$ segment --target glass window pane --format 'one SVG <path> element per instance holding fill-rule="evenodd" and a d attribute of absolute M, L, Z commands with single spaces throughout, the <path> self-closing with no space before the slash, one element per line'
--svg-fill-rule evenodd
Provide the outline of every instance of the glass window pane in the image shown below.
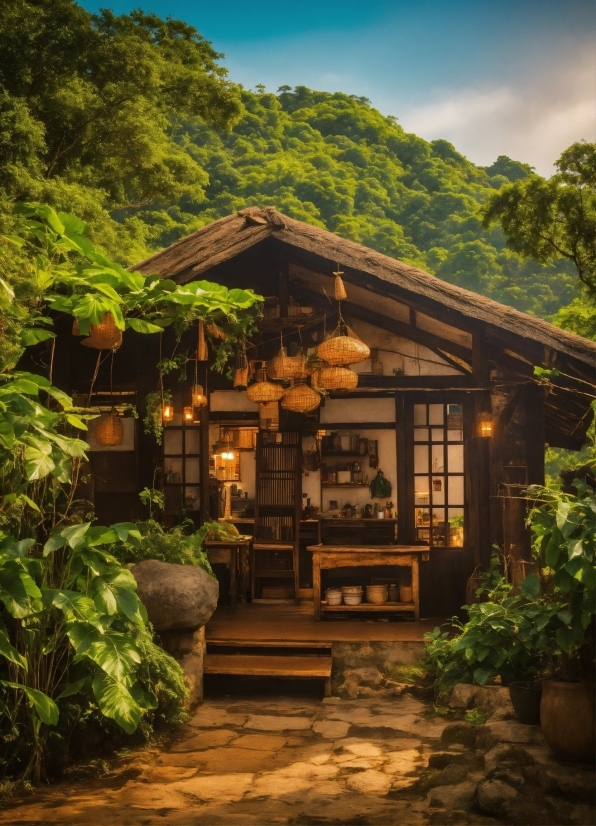
<path fill-rule="evenodd" d="M 427 404 L 414 404 L 414 426 L 422 425 L 423 426 L 427 424 Z"/>
<path fill-rule="evenodd" d="M 164 458 L 164 467 L 165 479 L 167 483 L 178 483 L 182 481 L 183 461 L 181 458 Z"/>
<path fill-rule="evenodd" d="M 185 468 L 185 481 L 188 483 L 198 483 L 200 480 L 200 458 L 190 458 L 186 459 Z"/>
<path fill-rule="evenodd" d="M 164 490 L 165 508 L 164 506 L 165 513 L 178 513 L 182 506 L 182 485 L 166 485 Z"/>
<path fill-rule="evenodd" d="M 464 468 L 463 445 L 453 445 L 448 445 L 447 448 L 448 453 L 447 457 L 448 461 L 448 473 L 464 473 Z"/>
<path fill-rule="evenodd" d="M 200 454 L 200 429 L 195 428 L 185 430 L 185 454 Z"/>
<path fill-rule="evenodd" d="M 444 477 L 433 476 L 432 481 L 432 505 L 440 505 L 445 504 L 445 481 Z"/>
<path fill-rule="evenodd" d="M 433 428 L 431 432 L 432 436 L 432 442 L 444 442 L 444 428 Z"/>
<path fill-rule="evenodd" d="M 429 483 L 430 481 L 428 476 L 415 476 L 415 505 L 429 505 Z"/>
<path fill-rule="evenodd" d="M 199 510 L 200 506 L 200 488 L 197 486 L 186 486 L 185 490 L 184 503 L 184 507 L 189 510 Z"/>
<path fill-rule="evenodd" d="M 453 476 L 449 475 L 448 500 L 448 505 L 464 505 L 464 476 Z"/>
<path fill-rule="evenodd" d="M 445 516 L 445 509 L 433 507 L 432 512 L 432 524 L 435 526 L 444 526 L 446 517 Z"/>
<path fill-rule="evenodd" d="M 448 511 L 449 531 L 450 537 L 449 545 L 452 547 L 463 547 L 464 543 L 464 512 L 462 508 L 449 508 Z"/>
<path fill-rule="evenodd" d="M 414 445 L 414 473 L 428 473 L 429 465 L 429 449 L 427 445 Z"/>
<path fill-rule="evenodd" d="M 414 433 L 414 442 L 428 442 L 430 437 L 429 429 L 424 427 L 422 428 L 415 428 Z"/>
<path fill-rule="evenodd" d="M 415 523 L 417 527 L 428 527 L 430 524 L 430 510 L 427 508 L 417 508 L 415 511 Z"/>
<path fill-rule="evenodd" d="M 432 445 L 432 473 L 439 473 L 444 471 L 444 449 L 443 445 Z"/>
<path fill-rule="evenodd" d="M 164 430 L 164 454 L 182 454 L 182 430 L 170 430 L 166 428 Z"/>
<path fill-rule="evenodd" d="M 428 404 L 429 410 L 429 425 L 443 425 L 444 421 L 444 404 Z"/>
<path fill-rule="evenodd" d="M 449 428 L 447 432 L 447 440 L 452 442 L 456 442 L 463 441 L 463 429 L 455 429 Z"/>

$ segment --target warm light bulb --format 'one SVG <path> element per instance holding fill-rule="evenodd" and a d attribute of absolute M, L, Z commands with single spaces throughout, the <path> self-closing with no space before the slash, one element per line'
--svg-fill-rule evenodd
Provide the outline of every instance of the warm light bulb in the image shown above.
<path fill-rule="evenodd" d="M 174 409 L 173 405 L 165 404 L 162 408 L 162 418 L 163 422 L 169 422 L 173 420 L 174 416 Z"/>
<path fill-rule="evenodd" d="M 233 461 L 235 457 L 235 455 L 233 451 L 223 451 L 221 455 L 223 460 Z"/>
<path fill-rule="evenodd" d="M 207 406 L 208 401 L 206 396 L 203 391 L 203 387 L 200 385 L 194 385 L 191 392 L 192 398 L 192 403 L 193 407 L 201 408 Z"/>
<path fill-rule="evenodd" d="M 192 422 L 193 420 L 193 408 L 189 406 L 183 408 L 183 420 L 186 422 Z"/>
<path fill-rule="evenodd" d="M 493 434 L 493 425 L 492 414 L 489 412 L 481 412 L 477 417 L 477 433 L 480 438 L 490 438 Z"/>

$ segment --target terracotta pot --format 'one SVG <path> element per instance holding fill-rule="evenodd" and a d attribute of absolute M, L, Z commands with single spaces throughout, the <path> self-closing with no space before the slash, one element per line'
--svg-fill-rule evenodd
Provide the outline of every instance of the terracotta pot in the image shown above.
<path fill-rule="evenodd" d="M 595 762 L 595 683 L 572 683 L 544 680 L 540 712 L 540 721 L 546 742 L 557 755 L 572 760 L 586 762 Z"/>
<path fill-rule="evenodd" d="M 517 719 L 520 723 L 530 725 L 540 725 L 540 708 L 542 693 L 542 687 L 529 687 L 517 682 L 509 683 L 509 694 L 515 713 Z"/>

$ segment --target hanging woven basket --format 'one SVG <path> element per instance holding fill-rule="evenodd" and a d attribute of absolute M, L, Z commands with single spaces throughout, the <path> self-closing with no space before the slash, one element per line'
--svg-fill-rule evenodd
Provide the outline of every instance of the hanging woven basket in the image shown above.
<path fill-rule="evenodd" d="M 320 406 L 321 400 L 321 396 L 317 392 L 307 385 L 300 382 L 285 392 L 281 401 L 281 406 L 285 409 L 293 412 L 302 413 L 310 412 Z"/>
<path fill-rule="evenodd" d="M 284 394 L 283 388 L 277 384 L 267 381 L 267 371 L 261 368 L 256 375 L 256 382 L 247 388 L 246 395 L 249 400 L 256 403 L 264 403 L 268 402 L 279 401 Z"/>
<path fill-rule="evenodd" d="M 123 426 L 120 417 L 114 409 L 111 412 L 102 414 L 98 419 L 95 426 L 95 439 L 98 444 L 108 446 L 114 446 L 121 445 L 123 441 Z"/>
<path fill-rule="evenodd" d="M 347 391 L 355 389 L 358 384 L 358 374 L 349 368 L 340 366 L 325 366 L 316 371 L 313 375 L 313 380 L 319 388 L 332 391 Z"/>
<path fill-rule="evenodd" d="M 338 326 L 331 336 L 316 347 L 317 356 L 331 366 L 343 366 L 362 362 L 370 357 L 370 348 L 358 338 L 351 334 L 343 319 L 340 319 Z"/>
<path fill-rule="evenodd" d="M 249 366 L 246 354 L 244 351 L 237 354 L 234 375 L 234 381 L 233 385 L 236 390 L 244 390 L 248 387 L 249 371 Z"/>
<path fill-rule="evenodd" d="M 116 325 L 112 314 L 109 312 L 104 314 L 102 320 L 99 324 L 90 326 L 90 335 L 81 342 L 85 346 L 100 350 L 115 350 L 119 348 L 122 343 L 122 332 Z"/>
<path fill-rule="evenodd" d="M 207 344 L 205 336 L 205 325 L 203 320 L 199 320 L 198 325 L 197 348 L 197 361 L 205 361 L 209 359 Z"/>
<path fill-rule="evenodd" d="M 301 352 L 294 356 L 288 356 L 285 348 L 282 347 L 277 355 L 267 363 L 267 372 L 270 378 L 279 380 L 286 379 L 305 380 L 311 373 L 310 365 L 306 356 Z"/>

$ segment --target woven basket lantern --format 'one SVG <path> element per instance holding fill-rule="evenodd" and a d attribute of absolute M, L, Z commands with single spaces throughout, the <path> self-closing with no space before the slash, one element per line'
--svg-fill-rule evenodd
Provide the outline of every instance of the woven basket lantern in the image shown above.
<path fill-rule="evenodd" d="M 234 380 L 233 385 L 236 390 L 244 390 L 248 387 L 249 373 L 249 366 L 246 354 L 244 351 L 237 354 L 234 375 Z"/>
<path fill-rule="evenodd" d="M 281 406 L 285 409 L 293 412 L 304 413 L 310 412 L 320 406 L 321 400 L 321 396 L 317 392 L 307 385 L 300 382 L 285 392 L 281 401 Z"/>
<path fill-rule="evenodd" d="M 80 331 L 79 323 L 77 318 L 75 318 L 73 322 L 72 330 L 72 334 L 75 336 L 81 336 L 82 334 Z"/>
<path fill-rule="evenodd" d="M 358 384 L 358 374 L 349 368 L 338 366 L 325 366 L 316 371 L 313 377 L 317 387 L 332 391 L 347 391 L 355 389 Z"/>
<path fill-rule="evenodd" d="M 370 357 L 370 349 L 365 343 L 350 333 L 345 322 L 340 321 L 334 333 L 327 339 L 317 346 L 316 351 L 318 356 L 330 366 L 343 366 L 362 362 Z"/>
<path fill-rule="evenodd" d="M 294 356 L 288 356 L 286 352 L 285 348 L 281 348 L 277 356 L 276 356 L 267 363 L 267 371 L 270 378 L 279 380 L 285 379 L 305 380 L 311 373 L 310 365 L 306 357 L 302 352 Z"/>
<path fill-rule="evenodd" d="M 205 336 L 205 326 L 203 320 L 199 320 L 198 325 L 197 348 L 197 361 L 206 361 L 209 357 L 206 339 Z"/>
<path fill-rule="evenodd" d="M 104 413 L 99 417 L 95 426 L 95 439 L 98 444 L 108 446 L 114 446 L 121 445 L 123 441 L 123 426 L 120 418 L 114 409 L 108 413 Z"/>
<path fill-rule="evenodd" d="M 99 324 L 90 326 L 90 335 L 82 341 L 82 345 L 99 350 L 115 350 L 119 348 L 122 343 L 122 332 L 116 325 L 112 314 L 109 312 L 104 314 L 102 320 Z"/>
<path fill-rule="evenodd" d="M 263 403 L 275 401 L 279 401 L 284 393 L 283 388 L 277 384 L 267 381 L 267 371 L 263 369 L 256 372 L 256 383 L 247 388 L 246 395 L 249 400 L 256 403 Z"/>

